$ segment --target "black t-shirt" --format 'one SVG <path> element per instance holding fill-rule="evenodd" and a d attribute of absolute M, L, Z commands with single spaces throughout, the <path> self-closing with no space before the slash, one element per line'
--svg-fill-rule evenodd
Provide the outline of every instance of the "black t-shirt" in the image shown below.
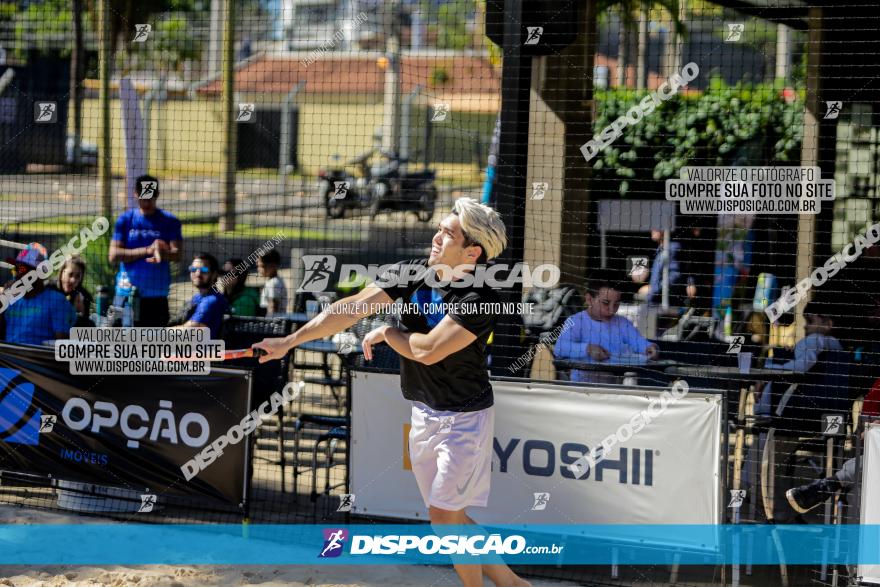
<path fill-rule="evenodd" d="M 488 340 L 496 325 L 499 299 L 497 293 L 488 286 L 454 287 L 450 285 L 432 288 L 425 281 L 425 276 L 422 272 L 419 279 L 400 279 L 398 283 L 384 284 L 381 279 L 376 283 L 394 300 L 403 299 L 400 321 L 404 331 L 425 334 L 432 329 L 432 323 L 443 317 L 438 314 L 430 315 L 432 310 L 440 309 L 452 319 L 477 337 L 471 344 L 432 365 L 427 365 L 401 356 L 401 386 L 405 399 L 421 402 L 436 410 L 463 412 L 472 412 L 493 406 L 493 395 L 488 373 L 487 350 Z M 388 272 L 396 276 L 412 275 L 418 268 L 424 273 L 428 259 L 413 259 L 395 264 Z"/>

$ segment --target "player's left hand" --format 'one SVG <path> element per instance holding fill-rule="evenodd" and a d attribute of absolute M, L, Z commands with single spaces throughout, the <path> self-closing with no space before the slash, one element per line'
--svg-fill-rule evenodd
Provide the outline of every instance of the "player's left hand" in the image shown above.
<path fill-rule="evenodd" d="M 371 361 L 373 359 L 372 346 L 386 341 L 385 337 L 386 331 L 390 326 L 384 325 L 369 332 L 364 338 L 362 342 L 362 347 L 364 356 L 367 361 Z"/>

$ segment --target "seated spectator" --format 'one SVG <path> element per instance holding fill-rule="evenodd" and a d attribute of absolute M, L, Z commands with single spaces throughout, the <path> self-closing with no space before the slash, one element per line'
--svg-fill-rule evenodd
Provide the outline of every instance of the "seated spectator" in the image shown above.
<path fill-rule="evenodd" d="M 247 271 L 236 274 L 236 268 L 244 262 L 240 258 L 230 258 L 223 265 L 223 275 L 218 283 L 219 287 L 222 281 L 222 288 L 230 305 L 231 314 L 239 316 L 258 316 L 260 312 L 260 296 L 255 290 L 246 287 Z"/>
<path fill-rule="evenodd" d="M 645 297 L 647 304 L 658 305 L 662 302 L 663 272 L 665 267 L 669 266 L 669 295 L 670 305 L 677 305 L 683 301 L 680 290 L 681 273 L 678 258 L 681 244 L 671 240 L 668 255 L 664 247 L 663 238 L 663 232 L 658 230 L 651 230 L 651 239 L 658 244 L 650 270 L 649 283 L 639 288 L 639 294 Z M 633 271 L 633 277 L 634 281 L 645 281 L 645 271 Z"/>
<path fill-rule="evenodd" d="M 10 298 L 8 306 L 1 315 L 5 322 L 5 340 L 10 343 L 40 345 L 45 341 L 67 338 L 76 318 L 76 311 L 60 292 L 53 288 L 47 288 L 44 280 L 37 278 L 32 284 L 30 290 L 14 302 Z M 35 270 L 38 265 L 46 260 L 46 256 L 36 247 L 31 247 L 19 253 L 14 262 L 16 279 L 3 291 L 8 294 L 18 291 L 17 285 L 27 273 Z"/>
<path fill-rule="evenodd" d="M 848 491 L 856 480 L 856 468 L 861 465 L 860 457 L 846 460 L 839 470 L 833 476 L 819 479 L 807 484 L 789 489 L 786 493 L 787 501 L 794 510 L 800 514 L 806 513 L 825 501 L 838 491 Z M 875 419 L 880 417 L 880 378 L 874 382 L 871 390 L 865 398 L 862 411 L 862 415 Z"/>
<path fill-rule="evenodd" d="M 617 285 L 606 279 L 594 278 L 587 283 L 585 297 L 586 309 L 569 318 L 569 326 L 563 330 L 554 347 L 554 356 L 559 359 L 602 362 L 610 359 L 624 361 L 628 360 L 628 355 L 637 354 L 653 359 L 659 355 L 657 346 L 648 342 L 627 319 L 617 315 L 620 304 L 621 294 Z M 583 382 L 609 382 L 614 380 L 603 373 L 579 370 L 573 370 L 571 380 Z"/>
<path fill-rule="evenodd" d="M 810 302 L 805 306 L 803 314 L 806 323 L 804 328 L 805 336 L 794 346 L 794 358 L 784 363 L 774 363 L 768 360 L 765 364 L 765 368 L 805 372 L 811 370 L 817 362 L 819 354 L 828 350 L 844 350 L 838 339 L 831 335 L 834 324 L 833 320 L 822 312 L 815 302 Z M 772 387 L 768 384 L 763 386 L 755 411 L 756 414 L 763 415 L 769 414 L 771 410 L 771 401 Z"/>
<path fill-rule="evenodd" d="M 261 256 L 257 263 L 259 275 L 268 278 L 262 290 L 260 300 L 260 307 L 265 310 L 265 316 L 270 317 L 279 314 L 284 314 L 287 310 L 287 291 L 283 281 L 277 273 L 281 263 L 280 253 L 273 249 Z"/>
<path fill-rule="evenodd" d="M 95 326 L 90 317 L 92 301 L 92 297 L 83 286 L 86 267 L 85 261 L 81 257 L 74 255 L 66 260 L 59 271 L 57 283 L 53 287 L 63 294 L 76 311 L 76 320 L 74 326 L 79 327 Z"/>
<path fill-rule="evenodd" d="M 228 311 L 229 305 L 225 296 L 213 288 L 218 278 L 219 263 L 215 257 L 207 253 L 201 253 L 195 256 L 189 268 L 190 277 L 193 285 L 198 291 L 193 297 L 188 308 L 184 313 L 183 322 L 178 328 L 209 327 L 212 340 L 220 340 L 224 315 Z"/>

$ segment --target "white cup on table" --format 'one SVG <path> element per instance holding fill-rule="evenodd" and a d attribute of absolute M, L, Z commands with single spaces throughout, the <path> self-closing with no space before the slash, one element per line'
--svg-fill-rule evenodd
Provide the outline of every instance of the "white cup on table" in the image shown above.
<path fill-rule="evenodd" d="M 739 372 L 745 374 L 750 373 L 751 362 L 752 358 L 752 352 L 740 352 L 738 355 Z"/>

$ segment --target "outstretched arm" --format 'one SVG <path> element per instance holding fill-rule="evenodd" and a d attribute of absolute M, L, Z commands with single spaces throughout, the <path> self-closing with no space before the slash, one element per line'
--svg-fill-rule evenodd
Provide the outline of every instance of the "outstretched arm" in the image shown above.
<path fill-rule="evenodd" d="M 385 291 L 375 285 L 370 285 L 355 295 L 336 301 L 317 316 L 292 334 L 283 338 L 268 338 L 252 346 L 264 350 L 268 353 L 260 358 L 260 363 L 282 358 L 294 347 L 313 340 L 321 339 L 349 328 L 363 318 L 377 313 L 381 307 L 390 305 L 393 301 Z"/>

